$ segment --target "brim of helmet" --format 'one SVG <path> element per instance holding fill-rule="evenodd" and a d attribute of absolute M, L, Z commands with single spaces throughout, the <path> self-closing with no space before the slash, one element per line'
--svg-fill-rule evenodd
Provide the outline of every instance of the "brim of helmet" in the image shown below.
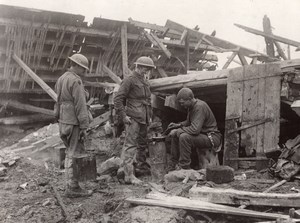
<path fill-rule="evenodd" d="M 82 67 L 88 71 L 89 71 L 89 68 L 83 65 L 78 63 L 78 62 L 74 60 L 70 57 L 68 57 L 69 59 L 78 65 Z"/>
<path fill-rule="evenodd" d="M 154 65 L 152 65 L 140 63 L 135 62 L 134 64 L 137 65 L 139 65 L 147 67 L 156 68 Z"/>

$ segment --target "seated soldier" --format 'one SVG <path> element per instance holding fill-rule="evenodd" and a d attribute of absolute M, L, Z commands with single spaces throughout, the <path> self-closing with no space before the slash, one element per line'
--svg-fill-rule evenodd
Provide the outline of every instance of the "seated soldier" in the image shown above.
<path fill-rule="evenodd" d="M 199 99 L 195 99 L 192 90 L 188 88 L 182 88 L 178 93 L 176 98 L 180 106 L 188 110 L 187 120 L 179 123 L 170 123 L 168 128 L 174 129 L 168 134 L 171 138 L 171 162 L 168 167 L 168 171 L 176 170 L 176 164 L 181 169 L 190 169 L 191 159 L 191 152 L 193 147 L 200 150 L 203 149 L 212 148 L 216 153 L 219 147 L 220 147 L 221 143 L 222 136 L 217 127 L 217 123 L 213 113 L 207 103 Z"/>

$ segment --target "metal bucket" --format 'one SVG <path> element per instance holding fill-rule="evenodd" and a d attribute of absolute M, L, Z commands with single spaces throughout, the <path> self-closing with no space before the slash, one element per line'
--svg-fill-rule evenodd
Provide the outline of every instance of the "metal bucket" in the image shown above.
<path fill-rule="evenodd" d="M 157 137 L 153 137 L 149 145 L 149 155 L 150 159 L 151 173 L 152 181 L 156 182 L 160 182 L 164 180 L 164 176 L 166 173 L 167 158 L 165 142 L 165 136 L 159 136 Z"/>

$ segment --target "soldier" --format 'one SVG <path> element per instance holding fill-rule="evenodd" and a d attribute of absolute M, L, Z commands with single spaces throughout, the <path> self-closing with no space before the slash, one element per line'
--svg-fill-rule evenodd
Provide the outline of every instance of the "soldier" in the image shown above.
<path fill-rule="evenodd" d="M 220 148 L 222 136 L 217 127 L 217 123 L 215 117 L 207 103 L 201 100 L 194 98 L 194 95 L 191 89 L 187 88 L 182 88 L 177 95 L 177 100 L 180 106 L 188 110 L 187 120 L 179 123 L 170 123 L 168 128 L 173 129 L 168 135 L 172 137 L 171 146 L 171 162 L 168 167 L 168 171 L 175 170 L 178 163 L 178 169 L 190 169 L 191 159 L 191 154 L 192 148 L 201 149 L 208 148 L 212 148 L 216 152 L 218 152 Z"/>
<path fill-rule="evenodd" d="M 146 162 L 147 136 L 147 129 L 152 115 L 151 102 L 151 96 L 150 87 L 148 81 L 151 71 L 155 67 L 151 58 L 143 56 L 137 59 L 135 63 L 136 66 L 133 75 L 127 77 L 123 80 L 114 100 L 116 112 L 121 117 L 126 128 L 126 133 L 124 145 L 123 145 L 121 158 L 122 158 L 125 177 L 125 183 L 134 184 L 140 184 L 143 182 L 135 177 L 135 171 L 145 172 L 149 171 L 149 166 Z M 137 162 L 134 169 L 133 163 L 134 165 L 135 157 Z"/>
<path fill-rule="evenodd" d="M 60 136 L 66 147 L 65 169 L 66 185 L 65 195 L 68 197 L 74 197 L 87 196 L 91 195 L 91 192 L 85 190 L 80 187 L 77 179 L 75 179 L 73 171 L 73 157 L 84 152 L 84 141 L 86 137 L 86 133 L 89 123 L 89 118 L 86 101 L 86 95 L 81 77 L 83 77 L 88 69 L 88 59 L 84 56 L 80 54 L 75 54 L 70 57 L 70 69 L 62 75 L 58 80 L 55 86 L 55 90 L 58 97 L 55 110 L 58 119 Z"/>

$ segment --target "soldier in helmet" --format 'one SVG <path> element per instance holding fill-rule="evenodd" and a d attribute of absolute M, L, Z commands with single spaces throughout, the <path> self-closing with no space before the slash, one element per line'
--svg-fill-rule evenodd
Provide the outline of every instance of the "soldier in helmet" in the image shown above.
<path fill-rule="evenodd" d="M 55 88 L 58 97 L 55 109 L 56 116 L 58 120 L 60 136 L 66 147 L 65 169 L 66 185 L 65 195 L 68 197 L 74 197 L 87 196 L 91 194 L 90 192 L 85 190 L 80 187 L 77 179 L 75 179 L 73 172 L 73 157 L 83 152 L 84 152 L 84 141 L 89 123 L 89 117 L 86 102 L 86 96 L 81 77 L 84 76 L 88 68 L 88 59 L 84 56 L 80 54 L 75 54 L 70 57 L 70 69 L 62 75 L 57 81 Z"/>
<path fill-rule="evenodd" d="M 144 56 L 137 59 L 135 69 L 132 75 L 124 79 L 114 99 L 114 103 L 116 111 L 123 121 L 126 127 L 126 133 L 124 145 L 123 145 L 121 158 L 122 158 L 125 177 L 125 183 L 134 184 L 140 184 L 143 182 L 135 177 L 135 172 L 139 171 L 144 173 L 148 171 L 149 173 L 149 166 L 146 162 L 147 136 L 147 128 L 152 115 L 151 102 L 151 96 L 150 87 L 148 81 L 151 71 L 155 67 L 152 59 Z"/>

